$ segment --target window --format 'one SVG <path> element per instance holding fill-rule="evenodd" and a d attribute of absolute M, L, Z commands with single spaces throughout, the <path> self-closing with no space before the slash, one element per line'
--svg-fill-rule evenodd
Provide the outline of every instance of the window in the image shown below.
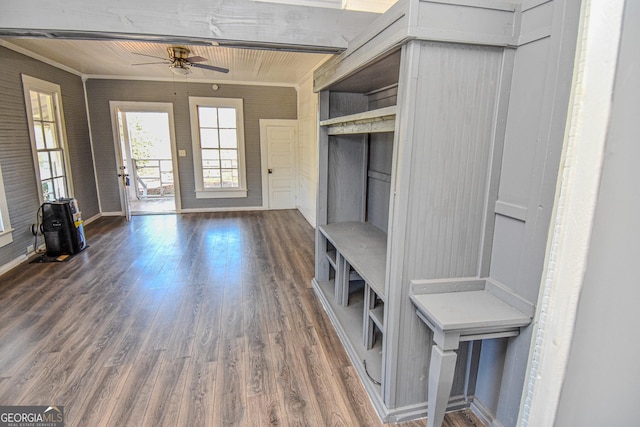
<path fill-rule="evenodd" d="M 48 82 L 23 75 L 23 83 L 28 120 L 37 179 L 40 183 L 38 188 L 41 201 L 50 201 L 69 197 L 72 192 L 66 149 L 66 140 L 61 103 L 61 92 L 59 86 Z"/>
<path fill-rule="evenodd" d="M 7 206 L 5 190 L 3 179 L 1 167 L 0 169 L 0 247 L 7 245 L 13 241 L 12 236 L 12 230 L 9 219 L 8 204 Z"/>
<path fill-rule="evenodd" d="M 245 167 L 242 99 L 189 97 L 192 134 L 196 198 L 216 198 L 247 197 Z"/>

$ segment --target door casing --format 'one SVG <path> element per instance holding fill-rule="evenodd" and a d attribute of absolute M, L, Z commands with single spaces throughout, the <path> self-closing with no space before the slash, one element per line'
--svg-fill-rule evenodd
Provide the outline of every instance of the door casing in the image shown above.
<path fill-rule="evenodd" d="M 293 153 L 292 189 L 294 200 L 294 205 L 292 208 L 296 207 L 298 197 L 297 192 L 298 173 L 297 162 L 297 148 L 298 124 L 298 120 L 274 119 L 260 119 L 260 136 L 262 183 L 262 205 L 263 209 L 270 209 L 270 204 L 268 162 L 268 139 L 267 130 L 269 126 L 276 126 L 289 127 L 293 128 L 294 134 L 294 142 L 292 148 Z"/>
<path fill-rule="evenodd" d="M 159 112 L 168 114 L 169 128 L 169 132 L 171 148 L 174 182 L 174 195 L 175 199 L 176 213 L 181 213 L 181 202 L 178 163 L 178 157 L 175 133 L 175 126 L 173 110 L 173 103 L 153 102 L 117 101 L 110 101 L 110 110 L 115 151 L 116 163 L 119 167 L 124 154 L 120 147 L 120 143 L 118 121 L 118 112 Z M 124 213 L 125 211 L 125 204 L 127 201 L 122 198 L 127 196 L 120 190 L 121 204 Z"/>

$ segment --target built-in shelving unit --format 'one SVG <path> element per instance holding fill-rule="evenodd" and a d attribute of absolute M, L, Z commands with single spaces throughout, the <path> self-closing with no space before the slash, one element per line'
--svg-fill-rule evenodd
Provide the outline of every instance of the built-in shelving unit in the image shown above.
<path fill-rule="evenodd" d="M 515 41 L 506 29 L 513 25 L 515 8 L 492 0 L 462 3 L 421 0 L 400 0 L 369 29 L 350 43 L 347 51 L 324 64 L 314 74 L 314 89 L 319 92 L 319 173 L 314 290 L 323 304 L 382 421 L 391 422 L 427 416 L 429 350 L 433 344 L 433 335 L 418 317 L 409 297 L 411 280 L 476 276 L 487 263 L 486 232 L 494 204 L 487 199 L 496 192 L 497 176 L 491 169 L 501 148 L 496 115 L 505 99 L 499 95 L 508 61 L 503 49 Z M 460 344 L 456 373 L 448 408 L 468 407 L 475 388 L 467 372 L 478 360 L 466 342 Z M 439 31 L 428 30 L 437 21 Z"/>

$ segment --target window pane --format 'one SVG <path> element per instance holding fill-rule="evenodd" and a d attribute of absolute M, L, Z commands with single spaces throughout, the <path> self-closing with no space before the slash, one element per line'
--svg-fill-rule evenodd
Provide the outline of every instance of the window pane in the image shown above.
<path fill-rule="evenodd" d="M 239 187 L 239 173 L 238 169 L 233 169 L 232 172 L 233 177 L 234 187 Z"/>
<path fill-rule="evenodd" d="M 237 144 L 236 129 L 220 129 L 220 148 L 237 148 Z"/>
<path fill-rule="evenodd" d="M 54 180 L 55 194 L 56 198 L 66 198 L 67 196 L 65 180 L 64 176 L 59 178 L 55 178 Z"/>
<path fill-rule="evenodd" d="M 64 153 L 65 141 L 61 139 L 59 132 L 61 128 L 60 119 L 58 112 L 60 106 L 58 102 L 60 98 L 60 92 L 52 87 L 53 92 L 39 89 L 31 81 L 23 80 L 23 86 L 29 98 L 30 107 L 27 111 L 33 124 L 33 143 L 35 147 L 33 155 L 37 165 L 43 201 L 54 201 L 60 198 L 69 197 L 68 179 Z"/>
<path fill-rule="evenodd" d="M 220 150 L 220 157 L 221 159 L 230 160 L 237 160 L 237 151 L 235 150 Z"/>
<path fill-rule="evenodd" d="M 215 149 L 209 150 L 202 150 L 202 163 L 204 168 L 220 168 L 219 155 L 219 150 Z"/>
<path fill-rule="evenodd" d="M 199 106 L 198 108 L 200 127 L 218 128 L 217 113 L 217 108 L 205 107 Z"/>
<path fill-rule="evenodd" d="M 219 178 L 207 178 L 203 179 L 203 185 L 205 189 L 210 188 L 220 188 L 221 186 Z"/>
<path fill-rule="evenodd" d="M 63 156 L 61 151 L 50 152 L 51 166 L 52 176 L 57 177 L 65 175 L 64 168 Z"/>
<path fill-rule="evenodd" d="M 46 146 L 49 149 L 54 149 L 59 148 L 58 139 L 55 130 L 55 123 L 43 123 L 44 134 L 45 138 Z"/>
<path fill-rule="evenodd" d="M 204 160 L 203 158 L 203 168 L 220 168 L 220 162 L 218 159 L 210 160 Z"/>
<path fill-rule="evenodd" d="M 200 129 L 200 134 L 201 148 L 219 148 L 218 139 L 218 129 Z"/>
<path fill-rule="evenodd" d="M 38 98 L 39 100 L 38 93 L 39 92 L 31 91 L 30 90 L 30 95 L 31 105 L 33 120 L 41 120 L 40 110 L 39 105 Z"/>
<path fill-rule="evenodd" d="M 54 201 L 55 199 L 53 184 L 52 180 L 44 180 L 46 181 L 42 181 L 42 189 L 43 197 L 44 201 Z"/>
<path fill-rule="evenodd" d="M 203 169 L 203 177 L 208 178 L 219 178 L 220 176 L 220 169 Z"/>
<path fill-rule="evenodd" d="M 221 188 L 220 173 L 220 169 L 203 169 L 203 182 L 205 188 Z"/>
<path fill-rule="evenodd" d="M 53 96 L 48 94 L 40 93 L 40 105 L 42 117 L 41 120 L 46 121 L 50 121 L 50 122 L 54 121 L 53 102 Z"/>
<path fill-rule="evenodd" d="M 48 153 L 38 153 L 38 159 L 40 175 L 41 180 L 45 180 L 52 177 L 50 165 L 49 157 Z"/>
<path fill-rule="evenodd" d="M 37 122 L 35 123 L 34 124 L 34 134 L 36 142 L 36 149 L 38 150 L 42 150 L 46 148 L 45 142 L 43 134 L 43 131 L 41 123 Z"/>
<path fill-rule="evenodd" d="M 220 125 L 218 126 L 221 128 L 236 128 L 236 110 L 233 108 L 219 108 L 218 111 Z"/>
<path fill-rule="evenodd" d="M 222 186 L 226 188 L 238 187 L 237 179 L 234 179 L 234 177 L 233 170 L 227 169 L 223 169 L 222 172 Z"/>

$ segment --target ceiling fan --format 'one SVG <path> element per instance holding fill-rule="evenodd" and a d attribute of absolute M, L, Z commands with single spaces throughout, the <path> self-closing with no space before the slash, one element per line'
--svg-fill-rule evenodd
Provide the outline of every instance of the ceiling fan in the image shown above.
<path fill-rule="evenodd" d="M 230 71 L 225 68 L 199 63 L 207 60 L 206 58 L 199 56 L 195 56 L 189 57 L 190 51 L 188 48 L 179 46 L 172 46 L 167 48 L 169 58 L 167 59 L 161 57 L 134 52 L 134 54 L 164 60 L 161 62 L 154 62 L 131 64 L 135 66 L 140 65 L 163 64 L 168 64 L 171 71 L 176 74 L 181 75 L 188 75 L 191 71 L 190 67 L 200 68 L 223 73 L 227 73 Z"/>

